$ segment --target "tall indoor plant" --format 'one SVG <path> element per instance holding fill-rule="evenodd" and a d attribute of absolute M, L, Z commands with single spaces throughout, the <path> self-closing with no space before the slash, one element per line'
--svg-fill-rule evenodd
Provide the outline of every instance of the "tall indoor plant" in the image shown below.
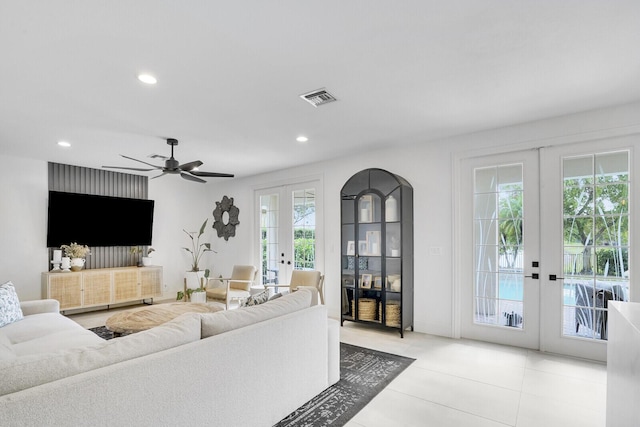
<path fill-rule="evenodd" d="M 198 232 L 189 232 L 183 229 L 185 233 L 190 239 L 191 247 L 183 247 L 184 250 L 190 254 L 191 260 L 191 269 L 187 272 L 196 274 L 187 274 L 187 288 L 196 288 L 200 287 L 200 279 L 202 278 L 203 274 L 199 268 L 203 255 L 208 252 L 214 252 L 211 248 L 211 244 L 207 242 L 200 242 L 201 238 L 205 231 L 208 220 L 207 218 L 203 223 Z M 191 276 L 196 276 L 193 278 L 189 277 Z"/>

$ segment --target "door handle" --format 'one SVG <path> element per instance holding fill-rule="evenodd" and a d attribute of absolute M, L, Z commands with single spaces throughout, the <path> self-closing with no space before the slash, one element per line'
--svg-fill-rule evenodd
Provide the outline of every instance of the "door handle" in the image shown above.
<path fill-rule="evenodd" d="M 533 273 L 529 276 L 523 276 L 526 278 L 531 278 L 537 280 L 539 279 L 539 273 Z"/>
<path fill-rule="evenodd" d="M 564 278 L 562 277 L 556 277 L 558 276 L 554 274 L 550 274 L 549 276 L 549 280 L 552 281 L 560 280 L 564 280 Z"/>

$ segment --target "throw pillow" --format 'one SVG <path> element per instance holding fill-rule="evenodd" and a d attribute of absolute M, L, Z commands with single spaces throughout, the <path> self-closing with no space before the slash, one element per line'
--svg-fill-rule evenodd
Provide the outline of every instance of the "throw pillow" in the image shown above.
<path fill-rule="evenodd" d="M 268 289 L 266 289 L 254 295 L 252 295 L 248 298 L 247 299 L 244 306 L 246 307 L 251 306 L 258 305 L 268 301 L 269 299 L 269 293 Z"/>
<path fill-rule="evenodd" d="M 13 284 L 10 281 L 1 285 L 0 286 L 0 327 L 4 326 L 17 321 L 23 319 L 23 314 L 20 305 L 18 297 Z"/>
<path fill-rule="evenodd" d="M 274 300 L 278 298 L 282 297 L 283 294 L 279 292 L 275 294 L 268 300 Z"/>

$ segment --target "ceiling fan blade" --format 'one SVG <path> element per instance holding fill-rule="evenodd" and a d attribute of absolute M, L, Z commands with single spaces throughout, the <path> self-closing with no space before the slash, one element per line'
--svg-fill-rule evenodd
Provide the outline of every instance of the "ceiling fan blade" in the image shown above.
<path fill-rule="evenodd" d="M 189 171 L 189 173 L 196 176 L 209 177 L 234 177 L 234 174 L 220 173 L 213 172 L 195 171 Z"/>
<path fill-rule="evenodd" d="M 151 166 L 156 169 L 162 169 L 162 167 L 151 164 L 144 161 L 140 160 L 130 157 L 126 156 L 121 154 L 122 157 L 127 159 L 135 161 Z"/>
<path fill-rule="evenodd" d="M 204 180 L 191 175 L 189 173 L 181 172 L 180 175 L 183 178 L 187 180 L 188 180 L 201 183 L 206 183 L 206 181 Z"/>
<path fill-rule="evenodd" d="M 168 173 L 164 172 L 159 175 L 155 176 L 149 179 L 155 179 L 163 176 L 167 174 Z"/>
<path fill-rule="evenodd" d="M 152 171 L 156 169 L 148 169 L 138 168 L 128 167 L 110 166 L 102 166 L 103 168 L 120 169 L 126 170 L 141 171 Z"/>
<path fill-rule="evenodd" d="M 179 164 L 179 169 L 184 170 L 182 171 L 190 172 L 191 170 L 200 166 L 203 164 L 201 161 L 197 160 L 198 161 L 194 161 L 180 165 Z"/>

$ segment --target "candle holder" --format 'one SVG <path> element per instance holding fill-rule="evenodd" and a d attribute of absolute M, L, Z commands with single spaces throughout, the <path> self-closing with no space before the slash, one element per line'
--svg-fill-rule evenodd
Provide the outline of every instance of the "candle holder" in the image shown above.
<path fill-rule="evenodd" d="M 53 272 L 61 271 L 60 267 L 61 261 L 60 261 L 53 260 L 49 262 L 53 265 L 53 268 L 50 270 Z"/>

